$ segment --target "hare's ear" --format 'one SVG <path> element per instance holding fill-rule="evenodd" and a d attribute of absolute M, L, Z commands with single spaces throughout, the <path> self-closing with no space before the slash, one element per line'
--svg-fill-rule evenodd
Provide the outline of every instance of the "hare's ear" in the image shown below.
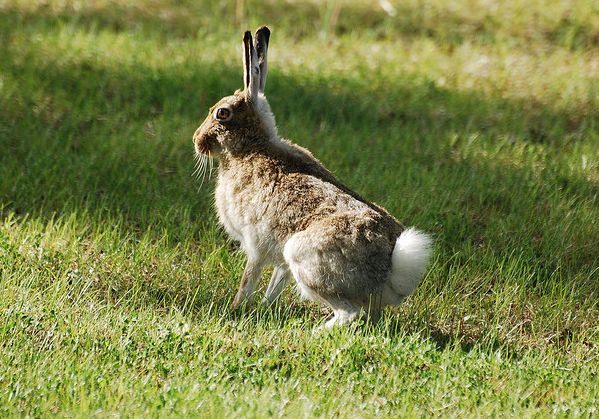
<path fill-rule="evenodd" d="M 267 63 L 267 51 L 269 43 L 270 34 L 270 30 L 266 26 L 262 26 L 256 31 L 255 36 L 255 47 L 257 52 L 260 78 L 259 79 L 259 92 L 263 93 L 265 89 L 268 68 Z"/>
<path fill-rule="evenodd" d="M 244 73 L 244 93 L 247 100 L 255 103 L 258 95 L 260 80 L 260 72 L 257 55 L 252 40 L 252 36 L 250 31 L 246 31 L 243 38 L 244 54 L 243 53 Z"/>

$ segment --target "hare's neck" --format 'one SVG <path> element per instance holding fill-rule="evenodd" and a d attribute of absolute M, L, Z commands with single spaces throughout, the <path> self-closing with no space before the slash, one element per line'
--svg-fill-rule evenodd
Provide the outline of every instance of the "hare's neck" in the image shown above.
<path fill-rule="evenodd" d="M 218 177 L 219 181 L 227 180 L 228 181 L 242 179 L 248 179 L 254 177 L 259 170 L 260 163 L 256 163 L 256 160 L 262 160 L 263 153 L 258 151 L 253 151 L 241 156 L 233 156 L 231 155 L 223 156 L 219 159 L 218 172 Z"/>

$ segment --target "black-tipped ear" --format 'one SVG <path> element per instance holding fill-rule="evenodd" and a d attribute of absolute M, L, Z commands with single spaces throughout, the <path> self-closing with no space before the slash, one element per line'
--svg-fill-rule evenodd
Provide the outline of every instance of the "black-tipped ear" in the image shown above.
<path fill-rule="evenodd" d="M 250 68 L 251 62 L 251 44 L 252 40 L 250 31 L 245 31 L 243 38 L 243 54 L 244 76 L 244 89 L 248 89 L 250 82 L 251 72 Z"/>
<path fill-rule="evenodd" d="M 259 91 L 263 93 L 265 88 L 266 81 L 268 68 L 267 61 L 267 52 L 269 43 L 270 33 L 269 27 L 263 26 L 256 31 L 255 36 L 255 47 L 257 52 L 259 68 Z"/>
<path fill-rule="evenodd" d="M 257 55 L 252 40 L 252 36 L 250 31 L 245 31 L 243 38 L 243 43 L 244 51 L 243 55 L 244 73 L 244 92 L 247 99 L 255 103 L 259 91 L 260 73 Z"/>

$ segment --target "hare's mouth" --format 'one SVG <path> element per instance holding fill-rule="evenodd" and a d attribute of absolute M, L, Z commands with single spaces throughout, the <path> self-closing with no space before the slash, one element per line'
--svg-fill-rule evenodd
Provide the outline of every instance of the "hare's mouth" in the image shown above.
<path fill-rule="evenodd" d="M 221 151 L 221 147 L 216 139 L 204 139 L 199 141 L 195 141 L 195 146 L 196 154 L 201 155 L 206 155 L 212 157 L 218 157 Z"/>
<path fill-rule="evenodd" d="M 195 161 L 196 159 L 195 169 L 192 176 L 201 182 L 199 188 L 200 190 L 206 178 L 210 179 L 214 168 L 213 163 L 212 154 L 209 148 L 206 152 L 202 152 L 198 150 L 198 146 L 196 144 L 196 148 Z"/>
<path fill-rule="evenodd" d="M 201 155 L 211 155 L 218 154 L 220 147 L 217 140 L 213 136 L 202 134 L 201 127 L 196 130 L 193 137 L 193 141 L 196 153 L 196 154 Z"/>
<path fill-rule="evenodd" d="M 205 155 L 209 155 L 210 153 L 210 148 L 207 141 L 201 141 L 195 143 L 195 147 L 197 155 L 198 154 Z"/>

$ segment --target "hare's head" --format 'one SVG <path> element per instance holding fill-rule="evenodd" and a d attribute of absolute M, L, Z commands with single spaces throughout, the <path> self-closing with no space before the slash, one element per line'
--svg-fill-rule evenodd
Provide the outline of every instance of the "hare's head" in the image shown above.
<path fill-rule="evenodd" d="M 205 120 L 196 131 L 193 137 L 196 153 L 206 155 L 211 155 L 219 157 L 225 154 L 233 156 L 247 153 L 264 143 L 277 138 L 275 121 L 264 93 L 267 74 L 267 51 L 270 33 L 269 29 L 264 26 L 256 30 L 254 46 L 251 33 L 246 31 L 243 38 L 244 90 L 238 90 L 232 95 L 223 98 L 211 108 Z"/>

